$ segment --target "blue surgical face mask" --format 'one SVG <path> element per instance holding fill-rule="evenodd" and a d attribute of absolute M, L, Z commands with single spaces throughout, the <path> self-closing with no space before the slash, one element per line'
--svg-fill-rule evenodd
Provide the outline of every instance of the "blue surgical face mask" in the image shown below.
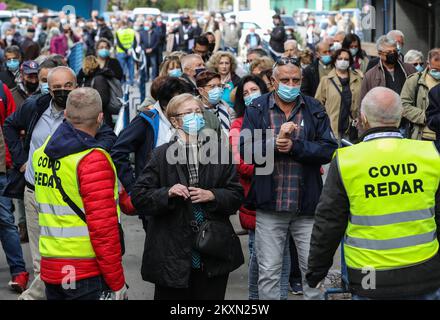
<path fill-rule="evenodd" d="M 324 65 L 327 65 L 331 63 L 332 59 L 333 58 L 329 55 L 323 55 L 322 57 L 321 55 L 321 60 Z"/>
<path fill-rule="evenodd" d="M 110 55 L 110 51 L 107 49 L 101 49 L 99 50 L 98 51 L 98 56 L 105 59 L 106 57 L 107 59 Z"/>
<path fill-rule="evenodd" d="M 244 98 L 245 106 L 250 106 L 255 99 L 261 96 L 261 92 L 259 91 L 258 91 L 251 93 L 251 94 Z"/>
<path fill-rule="evenodd" d="M 285 85 L 281 83 L 280 83 L 278 87 L 277 93 L 281 100 L 282 100 L 288 103 L 295 101 L 296 99 L 300 94 L 300 86 L 293 87 Z"/>
<path fill-rule="evenodd" d="M 424 67 L 420 65 L 418 65 L 414 68 L 416 68 L 417 72 L 422 72 L 424 69 Z"/>
<path fill-rule="evenodd" d="M 200 132 L 205 126 L 205 120 L 201 114 L 193 113 L 184 116 L 182 120 L 183 120 L 182 129 L 184 132 L 190 135 L 194 135 Z"/>
<path fill-rule="evenodd" d="M 11 59 L 6 62 L 6 65 L 9 70 L 13 72 L 17 71 L 19 67 L 19 63 L 20 64 L 18 59 Z"/>
<path fill-rule="evenodd" d="M 40 82 L 40 89 L 42 94 L 48 94 L 49 92 L 49 86 L 47 82 L 46 83 L 42 82 L 41 84 Z"/>
<path fill-rule="evenodd" d="M 168 74 L 170 77 L 174 77 L 178 78 L 182 76 L 182 74 L 183 74 L 181 69 L 179 68 L 175 69 L 173 69 L 168 72 Z"/>
<path fill-rule="evenodd" d="M 212 105 L 216 105 L 220 100 L 223 94 L 223 89 L 219 87 L 215 87 L 217 88 L 214 88 L 209 91 L 208 92 L 208 102 Z"/>
<path fill-rule="evenodd" d="M 151 30 L 150 29 L 150 27 L 148 26 L 144 26 L 144 30 L 147 31 Z"/>
<path fill-rule="evenodd" d="M 436 80 L 440 80 L 440 71 L 434 70 L 430 70 L 429 72 L 432 77 Z"/>
<path fill-rule="evenodd" d="M 351 48 L 350 51 L 352 56 L 355 57 L 356 56 L 358 52 L 358 48 Z"/>
<path fill-rule="evenodd" d="M 398 43 L 397 44 L 397 50 L 399 54 L 401 53 L 402 49 L 401 45 Z"/>

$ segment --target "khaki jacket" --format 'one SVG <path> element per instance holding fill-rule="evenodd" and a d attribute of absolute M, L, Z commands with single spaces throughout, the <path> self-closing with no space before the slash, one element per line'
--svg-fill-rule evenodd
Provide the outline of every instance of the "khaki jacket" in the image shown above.
<path fill-rule="evenodd" d="M 409 120 L 413 124 L 410 134 L 410 139 L 422 140 L 422 138 L 426 140 L 435 140 L 436 136 L 435 133 L 426 126 L 426 110 L 429 104 L 429 99 L 428 97 L 429 89 L 426 83 L 426 77 L 428 74 L 428 70 L 424 70 L 423 72 L 410 75 L 407 79 L 402 89 L 401 97 L 403 108 L 403 117 Z M 418 86 L 418 93 L 417 91 Z"/>
<path fill-rule="evenodd" d="M 343 89 L 335 70 L 333 69 L 328 76 L 324 76 L 321 80 L 316 93 L 315 98 L 323 104 L 329 117 L 332 129 L 337 139 L 341 139 L 339 132 L 339 119 L 341 104 L 341 96 L 331 80 L 335 82 L 341 92 Z M 360 105 L 360 95 L 362 82 L 362 78 L 358 72 L 350 70 L 350 87 L 352 94 L 352 99 L 350 117 L 350 121 L 358 117 Z"/>

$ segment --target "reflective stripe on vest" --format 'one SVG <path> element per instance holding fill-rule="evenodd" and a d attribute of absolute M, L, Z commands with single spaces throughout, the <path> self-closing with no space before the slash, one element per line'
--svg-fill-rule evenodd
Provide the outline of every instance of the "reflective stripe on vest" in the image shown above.
<path fill-rule="evenodd" d="M 350 217 L 346 231 L 344 247 L 345 259 L 348 267 L 358 269 L 373 267 L 378 270 L 395 269 L 417 264 L 432 258 L 438 251 L 437 230 L 434 211 L 435 203 L 435 195 L 440 182 L 440 158 L 436 148 L 432 142 L 398 139 L 397 135 L 385 133 L 354 146 L 337 150 L 337 157 L 340 175 L 350 203 Z"/>
<path fill-rule="evenodd" d="M 91 243 L 87 225 L 64 201 L 54 182 L 52 170 L 52 166 L 55 166 L 59 178 L 65 191 L 76 205 L 84 212 L 84 205 L 79 190 L 79 183 L 77 175 L 77 167 L 81 160 L 91 152 L 95 150 L 98 150 L 105 155 L 111 164 L 117 178 L 116 170 L 108 153 L 104 150 L 100 149 L 91 149 L 67 156 L 58 160 L 53 163 L 44 152 L 46 146 L 50 139 L 50 136 L 43 146 L 35 151 L 33 155 L 33 165 L 35 173 L 35 196 L 38 207 L 39 213 L 40 234 L 39 243 L 40 254 L 44 257 L 67 258 L 92 258 L 96 256 Z M 114 190 L 114 197 L 119 220 L 120 211 L 118 203 L 118 184 L 116 179 Z"/>

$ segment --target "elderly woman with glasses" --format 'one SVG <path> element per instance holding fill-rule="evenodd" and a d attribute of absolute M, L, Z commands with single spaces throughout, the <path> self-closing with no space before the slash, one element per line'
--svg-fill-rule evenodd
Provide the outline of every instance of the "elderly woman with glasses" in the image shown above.
<path fill-rule="evenodd" d="M 416 68 L 417 72 L 421 72 L 425 69 L 424 66 L 424 56 L 422 52 L 417 50 L 410 50 L 405 54 L 404 58 L 404 62 L 410 64 L 411 64 Z"/>
<path fill-rule="evenodd" d="M 235 118 L 235 112 L 227 103 L 222 100 L 222 98 L 224 91 L 224 86 L 221 81 L 221 75 L 217 73 L 209 71 L 202 71 L 196 78 L 196 82 L 200 97 L 206 109 L 214 113 L 217 117 L 220 122 L 221 127 L 223 131 L 228 136 L 231 125 L 232 122 Z"/>
<path fill-rule="evenodd" d="M 214 147 L 208 145 L 209 153 L 204 148 L 208 144 L 204 128 L 203 103 L 190 94 L 183 94 L 173 98 L 167 108 L 167 117 L 176 131 L 175 137 L 169 142 L 155 149 L 146 167 L 133 188 L 132 199 L 134 206 L 141 212 L 149 217 L 147 237 L 143 256 L 142 271 L 143 280 L 155 283 L 155 300 L 224 300 L 229 273 L 244 263 L 243 255 L 240 244 L 229 220 L 229 216 L 236 213 L 243 200 L 243 190 L 236 175 L 235 166 L 231 160 L 227 144 L 222 146 L 216 142 Z M 230 231 L 226 236 L 217 229 L 208 230 L 206 236 L 212 236 L 211 243 L 215 248 L 225 237 L 231 239 L 226 246 L 213 251 L 212 249 L 201 252 L 194 244 L 198 231 L 206 221 L 218 221 Z M 225 152 L 227 161 L 218 158 Z"/>

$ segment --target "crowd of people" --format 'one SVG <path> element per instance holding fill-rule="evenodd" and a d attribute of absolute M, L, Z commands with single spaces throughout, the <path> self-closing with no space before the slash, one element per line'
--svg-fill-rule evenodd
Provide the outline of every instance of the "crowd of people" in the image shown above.
<path fill-rule="evenodd" d="M 288 293 L 303 294 L 305 299 L 323 299 L 323 293 L 319 286 L 331 265 L 330 261 L 340 240 L 332 236 L 332 246 L 323 252 L 319 237 L 342 226 L 322 222 L 314 229 L 316 212 L 327 213 L 318 203 L 331 201 L 322 194 L 324 166 L 332 161 L 334 153 L 347 142 L 356 143 L 364 140 L 367 118 L 395 128 L 395 134 L 409 139 L 439 141 L 440 127 L 440 49 L 432 49 L 426 57 L 416 49 L 404 52 L 405 36 L 396 29 L 377 39 L 377 56 L 369 56 L 362 48 L 362 42 L 350 26 L 341 31 L 331 20 L 327 32 L 311 42 L 300 43 L 285 29 L 280 16 L 275 14 L 268 49 L 263 46 L 263 39 L 251 29 L 245 40 L 246 60 L 237 59 L 242 29 L 235 16 L 226 21 L 220 13 L 207 15 L 203 23 L 183 13 L 172 27 L 165 25 L 160 16 L 106 21 L 95 14 L 90 20 L 73 19 L 20 21 L 16 17 L 1 26 L 0 119 L 0 189 L 4 189 L 0 214 L 0 236 L 12 277 L 9 286 L 20 294 L 19 299 L 103 299 L 103 292 L 112 292 L 115 299 L 126 299 L 127 289 L 122 262 L 125 243 L 119 221 L 121 213 L 139 216 L 146 234 L 141 274 L 144 280 L 155 284 L 155 299 L 224 299 L 229 274 L 244 263 L 242 249 L 228 217 L 238 212 L 243 233 L 249 234 L 248 299 L 288 299 Z M 115 125 L 114 96 L 124 86 L 139 87 L 142 103 L 135 118 L 116 136 L 113 129 Z M 390 92 L 375 91 L 379 87 L 388 88 L 402 99 L 402 119 L 375 113 L 371 108 L 361 109 L 363 101 L 381 103 L 374 94 L 390 97 Z M 220 143 L 211 151 L 215 154 L 228 153 L 233 160 L 226 163 L 205 163 L 198 155 L 208 140 L 200 139 L 213 132 Z M 272 173 L 258 174 L 257 145 L 262 145 L 265 153 L 275 153 Z M 82 43 L 85 58 L 78 74 L 68 67 L 70 50 L 75 43 Z M 29 242 L 33 266 L 26 268 L 20 242 Z M 76 288 L 65 288 L 66 266 L 74 268 Z M 184 163 L 169 163 L 169 151 L 184 154 Z M 337 185 L 329 193 L 342 186 L 332 166 L 331 182 Z M 251 162 L 244 153 L 250 145 L 252 150 Z M 325 265 L 320 261 L 318 253 L 326 256 Z M 28 284 L 30 267 L 35 278 Z M 243 137 L 244 130 L 252 133 L 250 137 Z M 16 228 L 13 211 L 19 219 Z"/>

